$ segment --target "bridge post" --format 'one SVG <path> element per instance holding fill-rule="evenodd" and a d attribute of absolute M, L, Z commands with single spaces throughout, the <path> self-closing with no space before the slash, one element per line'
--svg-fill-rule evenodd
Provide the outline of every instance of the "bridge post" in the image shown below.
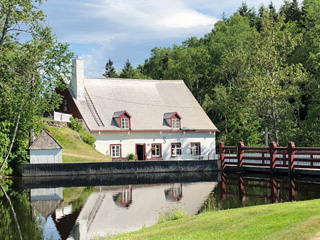
<path fill-rule="evenodd" d="M 224 142 L 220 142 L 220 146 L 219 150 L 220 152 L 221 168 L 223 171 L 225 168 L 225 150 L 224 146 L 225 148 L 225 144 Z"/>
<path fill-rule="evenodd" d="M 275 171 L 276 165 L 276 156 L 277 152 L 276 147 L 277 149 L 277 144 L 275 142 L 271 142 L 269 146 L 270 162 L 270 172 L 272 175 Z"/>
<path fill-rule="evenodd" d="M 287 148 L 288 156 L 288 172 L 291 176 L 293 174 L 294 170 L 294 158 L 295 150 L 294 152 L 295 147 L 295 143 L 293 142 L 288 142 L 288 150 Z"/>
<path fill-rule="evenodd" d="M 244 147 L 244 143 L 243 142 L 239 142 L 237 146 L 237 156 L 238 166 L 238 170 L 242 170 L 243 162 Z"/>

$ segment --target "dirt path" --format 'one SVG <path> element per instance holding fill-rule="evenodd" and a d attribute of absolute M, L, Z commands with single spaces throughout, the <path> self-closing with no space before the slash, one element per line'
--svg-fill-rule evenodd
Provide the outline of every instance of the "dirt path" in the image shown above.
<path fill-rule="evenodd" d="M 320 233 L 317 234 L 317 235 L 310 239 L 311 240 L 320 240 Z"/>

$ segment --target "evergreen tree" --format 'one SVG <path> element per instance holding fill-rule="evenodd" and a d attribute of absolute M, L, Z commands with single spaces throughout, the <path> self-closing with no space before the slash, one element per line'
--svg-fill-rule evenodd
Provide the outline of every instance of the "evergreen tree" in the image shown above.
<path fill-rule="evenodd" d="M 110 57 L 108 61 L 106 64 L 105 69 L 105 73 L 103 74 L 102 75 L 107 78 L 116 78 L 118 77 L 118 73 L 117 75 L 115 68 L 113 66 L 113 62 Z"/>
<path fill-rule="evenodd" d="M 135 71 L 130 62 L 129 59 L 128 59 L 125 64 L 123 69 L 122 70 L 120 74 L 120 78 L 127 78 L 131 79 L 135 78 Z"/>

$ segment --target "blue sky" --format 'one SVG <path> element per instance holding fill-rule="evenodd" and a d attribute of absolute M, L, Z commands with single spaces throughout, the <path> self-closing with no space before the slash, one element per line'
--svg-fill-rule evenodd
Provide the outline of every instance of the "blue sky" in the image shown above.
<path fill-rule="evenodd" d="M 218 0 L 66 0 L 47 0 L 41 7 L 47 16 L 47 24 L 52 27 L 54 32 L 60 41 L 69 43 L 72 51 L 84 60 L 85 76 L 101 77 L 104 72 L 105 65 L 109 58 L 113 60 L 116 70 L 122 69 L 128 58 L 134 67 L 143 63 L 145 59 L 150 57 L 151 49 L 155 47 L 170 47 L 174 44 L 180 44 L 191 36 L 201 37 L 210 32 L 214 25 L 222 16 L 224 11 L 228 17 L 238 9 L 244 1 Z M 246 0 L 248 7 L 260 8 L 261 4 L 268 5 L 270 0 Z M 278 9 L 282 4 L 283 0 L 274 0 L 274 4 Z"/>

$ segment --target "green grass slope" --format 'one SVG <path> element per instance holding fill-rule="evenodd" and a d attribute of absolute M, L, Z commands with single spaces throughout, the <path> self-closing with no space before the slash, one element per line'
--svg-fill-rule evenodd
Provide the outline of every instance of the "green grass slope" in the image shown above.
<path fill-rule="evenodd" d="M 243 208 L 219 211 L 215 212 L 206 212 L 196 216 L 183 218 L 178 220 L 161 223 L 155 225 L 149 228 L 145 228 L 137 232 L 117 236 L 113 239 L 153 239 L 151 240 L 166 239 L 184 240 L 189 239 L 227 239 L 242 240 L 259 239 L 282 240 L 319 239 L 314 237 L 320 232 L 320 200 L 312 200 L 310 201 L 285 203 L 265 205 Z"/>
<path fill-rule="evenodd" d="M 58 128 L 47 126 L 47 128 L 50 133 L 63 147 L 63 163 L 80 162 L 102 162 L 111 161 L 111 158 L 104 155 L 99 152 L 93 147 L 87 144 L 82 141 L 79 133 L 67 127 L 62 128 Z"/>

